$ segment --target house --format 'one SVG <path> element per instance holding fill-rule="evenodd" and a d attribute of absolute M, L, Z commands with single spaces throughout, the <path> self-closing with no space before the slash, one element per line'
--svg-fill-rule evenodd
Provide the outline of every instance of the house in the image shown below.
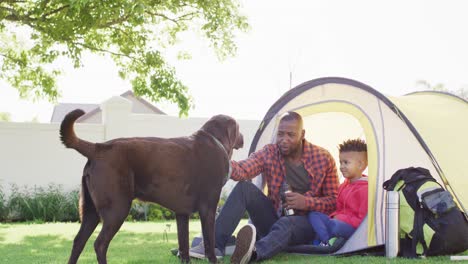
<path fill-rule="evenodd" d="M 102 111 L 99 104 L 88 104 L 66 103 L 58 103 L 54 108 L 51 119 L 50 123 L 59 123 L 62 121 L 66 114 L 75 109 L 80 109 L 84 110 L 86 114 L 81 117 L 77 120 L 77 123 L 91 123 L 98 124 L 102 123 Z M 147 114 L 152 114 L 167 115 L 159 109 L 149 102 L 137 96 L 130 90 L 120 95 L 120 96 L 132 102 L 132 113 Z"/>

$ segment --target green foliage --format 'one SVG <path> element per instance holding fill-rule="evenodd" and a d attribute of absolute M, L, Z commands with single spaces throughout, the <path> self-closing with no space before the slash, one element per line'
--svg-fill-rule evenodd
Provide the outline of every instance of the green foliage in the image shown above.
<path fill-rule="evenodd" d="M 119 68 L 118 74 L 122 78 L 131 80 L 135 94 L 157 101 L 164 99 L 178 104 L 181 115 L 186 115 L 192 104 L 187 87 L 177 78 L 175 69 L 168 64 L 162 54 L 168 47 L 177 43 L 180 32 L 196 31 L 205 36 L 221 59 L 236 53 L 234 38 L 237 32 L 247 30 L 248 26 L 245 17 L 239 14 L 239 0 L 125 0 L 101 1 L 77 0 L 42 0 L 8 1 L 0 0 L 0 78 L 4 79 L 17 89 L 22 97 L 47 98 L 54 101 L 59 95 L 56 78 L 60 73 L 60 69 L 54 68 L 54 62 L 63 57 L 70 59 L 74 67 L 82 67 L 81 57 L 85 51 L 110 56 Z M 21 40 L 21 33 L 27 36 L 28 44 Z M 182 52 L 184 58 L 190 58 L 188 53 Z"/>
<path fill-rule="evenodd" d="M 78 212 L 78 200 L 79 194 L 78 190 L 74 190 L 65 194 L 60 185 L 50 184 L 46 188 L 40 187 L 33 187 L 31 190 L 26 187 L 20 189 L 17 185 L 12 185 L 11 192 L 7 204 L 8 217 L 4 220 L 14 221 L 28 221 L 45 222 L 68 221 L 78 221 L 79 217 Z"/>
<path fill-rule="evenodd" d="M 77 189 L 67 192 L 64 191 L 62 185 L 50 184 L 46 187 L 32 187 L 24 186 L 21 188 L 16 185 L 11 185 L 10 195 L 6 196 L 3 187 L 0 183 L 0 222 L 10 222 L 33 221 L 37 223 L 52 222 L 65 222 L 70 221 L 75 222 L 79 222 L 79 212 L 78 208 L 79 198 L 79 190 Z M 143 202 L 136 199 L 132 202 L 129 214 L 126 221 L 151 221 L 174 220 L 176 216 L 174 212 L 157 204 L 148 202 Z M 190 216 L 191 219 L 200 219 L 199 215 L 197 211 Z M 218 211 L 224 203 L 225 199 L 221 197 L 218 207 Z"/>
<path fill-rule="evenodd" d="M 4 186 L 0 185 L 0 222 L 5 221 L 8 213 L 7 208 L 5 193 L 3 191 L 3 187 Z"/>
<path fill-rule="evenodd" d="M 167 209 L 156 204 L 144 202 L 137 200 L 133 200 L 131 208 L 127 220 L 136 221 L 152 221 L 164 219 L 174 219 L 176 216 L 171 217 L 172 212 Z M 168 216 L 168 218 L 164 217 Z"/>
<path fill-rule="evenodd" d="M 432 85 L 428 82 L 424 80 L 420 80 L 415 83 L 418 85 L 425 87 L 425 89 L 453 94 L 462 98 L 466 100 L 468 100 L 468 87 L 461 87 L 457 90 L 451 90 L 447 89 L 443 83 L 439 83 L 434 85 Z"/>
<path fill-rule="evenodd" d="M 0 121 L 11 121 L 11 114 L 9 113 L 4 112 L 0 112 Z"/>
<path fill-rule="evenodd" d="M 135 199 L 132 204 L 129 214 L 126 220 L 129 221 L 150 221 L 171 220 L 175 220 L 175 213 L 167 208 L 163 207 L 158 204 L 147 202 L 143 202 Z M 199 215 L 198 212 L 192 214 L 190 218 L 193 219 L 199 219 Z"/>

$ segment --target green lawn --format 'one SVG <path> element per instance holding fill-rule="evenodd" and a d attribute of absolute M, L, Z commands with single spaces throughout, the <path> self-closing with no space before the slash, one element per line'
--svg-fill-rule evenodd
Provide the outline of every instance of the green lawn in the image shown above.
<path fill-rule="evenodd" d="M 79 223 L 47 223 L 45 224 L 0 224 L 0 263 L 29 263 L 66 263 L 71 249 L 72 241 L 79 228 Z M 177 247 L 176 224 L 172 221 L 153 223 L 155 222 L 141 223 L 126 222 L 111 243 L 108 252 L 108 262 L 112 264 L 117 263 L 135 264 L 144 263 L 178 263 L 178 259 L 170 254 L 170 249 Z M 325 263 L 344 263 L 359 264 L 363 262 L 370 263 L 444 263 L 449 261 L 449 257 L 440 257 L 421 260 L 409 260 L 405 259 L 389 260 L 383 257 L 327 257 L 305 256 L 286 254 L 281 254 L 270 260 L 261 263 L 312 263 L 316 264 Z M 99 227 L 88 242 L 84 251 L 80 257 L 79 263 L 96 263 L 96 259 L 93 246 Z M 190 224 L 190 239 L 201 232 L 200 223 L 193 220 Z M 229 258 L 225 257 L 223 263 L 229 263 Z M 195 261 L 191 263 L 208 263 L 205 261 Z M 168 235 L 168 241 L 164 236 L 165 231 Z"/>

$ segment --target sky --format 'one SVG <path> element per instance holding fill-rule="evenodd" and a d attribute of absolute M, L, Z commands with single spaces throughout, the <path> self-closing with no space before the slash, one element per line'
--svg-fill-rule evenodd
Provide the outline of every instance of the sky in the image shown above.
<path fill-rule="evenodd" d="M 424 80 L 432 84 L 443 83 L 447 89 L 454 90 L 468 86 L 468 5 L 468 1 L 460 0 L 441 1 L 429 0 L 381 1 L 363 0 L 343 1 L 331 0 L 282 1 L 276 0 L 242 0 L 241 12 L 248 17 L 251 28 L 247 33 L 239 33 L 236 38 L 238 49 L 237 55 L 220 62 L 205 41 L 195 34 L 184 34 L 176 48 L 188 48 L 192 54 L 192 59 L 188 61 L 169 60 L 176 69 L 179 78 L 188 86 L 196 107 L 189 112 L 189 117 L 207 117 L 217 114 L 227 114 L 240 119 L 262 119 L 271 105 L 290 88 L 312 79 L 331 76 L 351 78 L 371 86 L 384 94 L 398 96 L 420 89 L 416 82 Z M 58 101 L 62 103 L 92 103 L 99 104 L 111 97 L 131 89 L 131 85 L 118 77 L 116 68 L 110 59 L 93 55 L 86 55 L 83 59 L 84 68 L 76 69 L 67 64 L 63 65 L 64 74 L 59 78 L 58 84 L 62 94 Z M 0 80 L 0 112 L 10 112 L 13 121 L 29 121 L 35 118 L 41 122 L 49 122 L 54 104 L 42 100 L 37 102 L 20 100 L 17 92 Z M 162 102 L 154 105 L 171 115 L 179 115 L 176 105 Z"/>

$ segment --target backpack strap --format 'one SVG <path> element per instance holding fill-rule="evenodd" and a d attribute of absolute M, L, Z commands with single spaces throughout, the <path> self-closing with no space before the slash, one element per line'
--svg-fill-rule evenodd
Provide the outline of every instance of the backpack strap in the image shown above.
<path fill-rule="evenodd" d="M 417 244 L 420 242 L 423 248 L 423 255 L 426 255 L 428 247 L 424 237 L 424 232 L 423 227 L 425 223 L 425 213 L 423 208 L 422 207 L 418 207 L 415 211 L 415 213 L 413 225 L 413 229 L 410 233 L 412 236 L 412 243 L 411 248 L 410 257 L 417 257 Z"/>
<path fill-rule="evenodd" d="M 405 185 L 408 184 L 426 179 L 435 181 L 435 180 L 427 169 L 419 167 L 408 167 L 410 168 L 401 169 L 397 170 L 392 176 L 391 178 L 383 183 L 383 188 L 388 191 L 393 191 L 399 181 L 402 180 L 405 182 Z"/>
<path fill-rule="evenodd" d="M 417 258 L 417 247 L 418 243 L 421 243 L 423 247 L 423 254 L 425 255 L 428 248 L 424 238 L 424 232 L 423 227 L 425 223 L 425 212 L 420 203 L 417 194 L 418 189 L 425 183 L 429 181 L 437 182 L 436 181 L 427 169 L 419 167 L 408 167 L 410 168 L 401 169 L 395 172 L 390 179 L 383 183 L 383 188 L 388 191 L 394 190 L 398 182 L 401 181 L 405 182 L 396 190 L 402 192 L 406 200 L 414 212 L 413 229 L 410 233 L 411 239 L 411 250 L 407 251 L 408 257 Z"/>

